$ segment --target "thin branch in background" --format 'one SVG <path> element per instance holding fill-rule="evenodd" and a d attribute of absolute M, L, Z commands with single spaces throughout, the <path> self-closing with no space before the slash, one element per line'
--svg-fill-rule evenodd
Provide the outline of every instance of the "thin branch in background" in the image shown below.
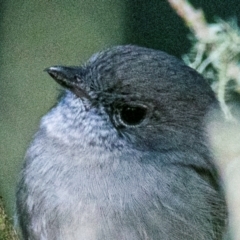
<path fill-rule="evenodd" d="M 211 34 L 208 28 L 205 18 L 204 14 L 201 10 L 197 10 L 192 7 L 187 1 L 183 0 L 168 0 L 168 1 L 173 8 L 178 14 L 185 22 L 186 24 L 198 39 L 209 39 L 209 34 Z"/>
<path fill-rule="evenodd" d="M 234 91 L 240 93 L 240 69 L 239 65 L 240 55 L 240 32 L 235 21 L 227 22 L 219 19 L 215 24 L 207 24 L 204 14 L 202 10 L 196 10 L 187 0 L 167 0 L 173 8 L 184 21 L 191 31 L 195 39 L 193 41 L 193 46 L 189 54 L 185 55 L 183 58 L 186 63 L 193 68 L 194 68 L 212 82 L 212 86 L 220 103 L 222 109 L 225 114 L 227 120 L 235 120 L 226 101 L 226 88 L 229 81 L 233 80 L 235 85 Z"/>

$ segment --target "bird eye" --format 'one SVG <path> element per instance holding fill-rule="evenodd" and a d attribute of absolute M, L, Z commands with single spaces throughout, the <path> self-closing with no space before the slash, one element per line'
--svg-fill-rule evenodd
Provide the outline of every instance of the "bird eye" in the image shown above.
<path fill-rule="evenodd" d="M 125 125 L 135 126 L 141 123 L 145 118 L 147 114 L 147 108 L 143 106 L 138 106 L 124 105 L 119 111 L 119 120 Z"/>

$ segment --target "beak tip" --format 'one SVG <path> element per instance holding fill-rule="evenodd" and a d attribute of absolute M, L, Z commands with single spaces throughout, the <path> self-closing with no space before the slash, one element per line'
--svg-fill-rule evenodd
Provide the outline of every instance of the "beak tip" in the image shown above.
<path fill-rule="evenodd" d="M 46 68 L 42 71 L 49 73 L 54 72 L 60 72 L 62 68 L 59 66 L 54 66 Z"/>

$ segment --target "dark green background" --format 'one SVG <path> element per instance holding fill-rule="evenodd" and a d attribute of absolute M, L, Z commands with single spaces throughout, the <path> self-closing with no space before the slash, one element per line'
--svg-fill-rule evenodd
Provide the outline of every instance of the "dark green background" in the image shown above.
<path fill-rule="evenodd" d="M 16 180 L 22 164 L 24 153 L 31 138 L 37 128 L 40 117 L 47 112 L 55 102 L 59 87 L 42 70 L 47 67 L 55 64 L 77 65 L 82 63 L 95 52 L 112 45 L 131 43 L 163 50 L 179 57 L 190 49 L 190 43 L 187 37 L 189 32 L 181 20 L 170 7 L 166 0 L 134 0 L 130 1 L 124 0 L 82 0 L 78 1 L 70 0 L 51 1 L 47 0 L 1 0 L 0 5 L 0 119 L 0 196 L 3 196 L 8 212 L 12 215 L 14 207 L 14 196 Z M 216 15 L 225 19 L 239 15 L 240 11 L 240 5 L 239 0 L 209 0 L 199 1 L 191 1 L 195 6 L 203 8 L 210 23 Z"/>

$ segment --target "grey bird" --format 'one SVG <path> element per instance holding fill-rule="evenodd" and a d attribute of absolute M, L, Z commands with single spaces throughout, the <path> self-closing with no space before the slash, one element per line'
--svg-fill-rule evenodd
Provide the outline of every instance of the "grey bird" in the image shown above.
<path fill-rule="evenodd" d="M 205 118 L 210 110 L 219 106 L 208 83 L 195 71 L 176 58 L 161 51 L 130 45 L 114 47 L 93 55 L 85 65 L 76 67 L 54 66 L 46 69 L 50 76 L 65 89 L 58 103 L 41 121 L 40 126 L 27 152 L 17 191 L 17 216 L 23 239 L 28 240 L 196 240 L 218 240 L 223 238 L 226 229 L 227 215 L 226 204 L 220 181 L 209 146 Z"/>

